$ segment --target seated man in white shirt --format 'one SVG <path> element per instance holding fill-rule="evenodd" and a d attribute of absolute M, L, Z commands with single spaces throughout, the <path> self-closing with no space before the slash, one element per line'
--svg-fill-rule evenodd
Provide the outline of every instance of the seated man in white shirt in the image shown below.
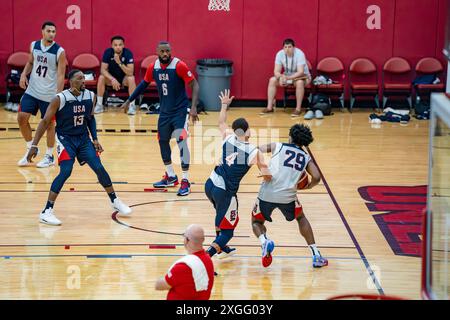
<path fill-rule="evenodd" d="M 295 47 L 295 42 L 291 39 L 286 39 L 283 43 L 284 48 L 277 53 L 275 61 L 274 76 L 270 78 L 268 86 L 268 99 L 267 108 L 261 113 L 265 114 L 274 112 L 274 105 L 277 87 L 285 87 L 289 85 L 294 85 L 296 88 L 296 108 L 292 115 L 294 117 L 300 116 L 301 112 L 302 102 L 305 92 L 305 88 L 311 81 L 311 75 L 307 63 L 305 55 L 301 50 Z M 285 73 L 281 73 L 283 69 Z"/>

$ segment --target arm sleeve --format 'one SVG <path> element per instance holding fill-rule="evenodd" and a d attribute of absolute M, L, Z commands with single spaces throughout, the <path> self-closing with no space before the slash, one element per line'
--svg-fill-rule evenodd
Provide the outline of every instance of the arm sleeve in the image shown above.
<path fill-rule="evenodd" d="M 90 115 L 86 117 L 87 125 L 89 130 L 91 134 L 91 136 L 93 140 L 97 140 L 98 139 L 97 134 L 96 122 L 95 117 L 94 115 Z"/>
<path fill-rule="evenodd" d="M 187 84 L 191 82 L 191 81 L 195 79 L 195 78 L 192 73 L 184 62 L 180 61 L 179 61 L 176 66 L 176 71 L 177 75 L 183 79 L 186 85 Z"/>
<path fill-rule="evenodd" d="M 182 263 L 178 263 L 166 274 L 165 279 L 168 284 L 172 287 L 178 286 L 184 283 L 186 279 L 189 279 L 189 275 L 191 272 L 191 270 L 186 264 Z"/>
<path fill-rule="evenodd" d="M 147 83 L 151 83 L 153 81 L 153 77 L 154 63 L 152 63 L 147 69 L 146 73 L 145 74 L 144 79 Z"/>
<path fill-rule="evenodd" d="M 138 86 L 136 88 L 128 99 L 130 102 L 134 101 L 137 97 L 143 93 L 150 83 L 145 80 L 142 80 Z"/>

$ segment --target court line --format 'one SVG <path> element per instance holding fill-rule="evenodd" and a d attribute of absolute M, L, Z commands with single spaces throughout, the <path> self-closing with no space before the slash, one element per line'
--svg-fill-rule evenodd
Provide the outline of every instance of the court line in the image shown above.
<path fill-rule="evenodd" d="M 0 193 L 47 193 L 50 191 L 47 189 L 45 190 L 0 190 Z M 173 194 L 177 194 L 177 191 L 158 192 L 158 191 L 153 192 L 149 191 L 139 190 L 117 190 L 117 192 L 124 193 L 160 193 Z M 63 190 L 59 193 L 87 193 L 85 192 L 92 193 L 105 193 L 104 190 Z M 328 192 L 308 192 L 306 193 L 297 193 L 304 195 L 308 194 L 323 195 L 328 195 Z M 257 194 L 257 191 L 243 191 L 239 194 Z M 191 194 L 204 194 L 204 191 L 191 191 Z"/>
<path fill-rule="evenodd" d="M 153 246 L 171 246 L 182 247 L 185 245 L 181 243 L 157 243 L 159 244 L 151 243 L 124 243 L 90 244 L 75 244 L 66 243 L 62 244 L 0 244 L 0 248 L 11 248 L 46 247 L 44 248 L 51 247 L 111 247 L 133 247 L 146 246 L 144 247 Z M 357 249 L 353 246 L 337 246 L 317 245 L 321 248 L 334 249 Z M 306 245 L 281 245 L 277 244 L 276 247 L 279 248 L 310 248 Z M 233 247 L 239 247 L 260 248 L 260 245 L 242 244 L 234 244 Z M 209 247 L 209 245 L 204 245 L 205 248 Z M 148 248 L 151 249 L 160 249 L 158 248 Z M 163 249 L 168 249 L 166 248 L 160 248 Z"/>
<path fill-rule="evenodd" d="M 48 254 L 46 255 L 0 255 L 0 258 L 6 259 L 29 258 L 53 258 L 76 257 L 85 257 L 89 259 L 96 258 L 115 258 L 119 259 L 122 258 L 145 257 L 181 257 L 186 255 L 184 254 L 142 254 L 104 255 L 94 255 L 78 254 L 58 255 L 54 255 Z M 274 256 L 275 259 L 312 259 L 311 256 L 291 256 L 282 255 L 278 256 Z M 360 257 L 328 257 L 328 259 L 335 260 L 360 260 Z M 241 255 L 237 254 L 232 257 L 235 258 L 254 258 L 261 259 L 261 255 Z"/>
<path fill-rule="evenodd" d="M 379 282 L 376 275 L 372 269 L 370 264 L 356 238 L 343 213 L 334 195 L 331 190 L 331 189 L 326 180 L 312 152 L 308 146 L 307 148 L 309 153 L 312 159 L 316 165 L 321 176 L 324 184 L 337 211 L 344 225 L 356 248 L 367 270 L 380 295 L 385 295 L 384 291 Z"/>

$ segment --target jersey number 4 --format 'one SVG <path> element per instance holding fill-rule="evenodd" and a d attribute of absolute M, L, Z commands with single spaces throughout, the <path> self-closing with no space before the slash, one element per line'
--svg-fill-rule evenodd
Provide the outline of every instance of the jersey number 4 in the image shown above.
<path fill-rule="evenodd" d="M 38 76 L 43 76 L 41 77 L 45 78 L 47 73 L 48 67 L 39 65 L 37 69 L 36 70 L 36 74 L 38 74 Z"/>
<path fill-rule="evenodd" d="M 290 150 L 286 150 L 286 155 L 288 156 L 283 165 L 290 168 L 294 168 L 298 171 L 302 171 L 304 169 L 305 161 L 304 156 L 300 153 Z M 294 159 L 295 157 L 295 163 L 292 163 Z"/>

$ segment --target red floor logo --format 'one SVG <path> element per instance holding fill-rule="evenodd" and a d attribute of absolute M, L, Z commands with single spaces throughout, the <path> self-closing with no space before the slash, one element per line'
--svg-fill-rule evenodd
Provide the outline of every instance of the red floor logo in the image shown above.
<path fill-rule="evenodd" d="M 421 254 L 423 211 L 426 206 L 427 186 L 403 187 L 377 186 L 360 187 L 358 190 L 362 198 L 368 202 L 366 204 L 370 212 L 384 212 L 380 214 L 373 215 L 376 222 L 393 251 L 396 255 L 420 257 Z"/>

